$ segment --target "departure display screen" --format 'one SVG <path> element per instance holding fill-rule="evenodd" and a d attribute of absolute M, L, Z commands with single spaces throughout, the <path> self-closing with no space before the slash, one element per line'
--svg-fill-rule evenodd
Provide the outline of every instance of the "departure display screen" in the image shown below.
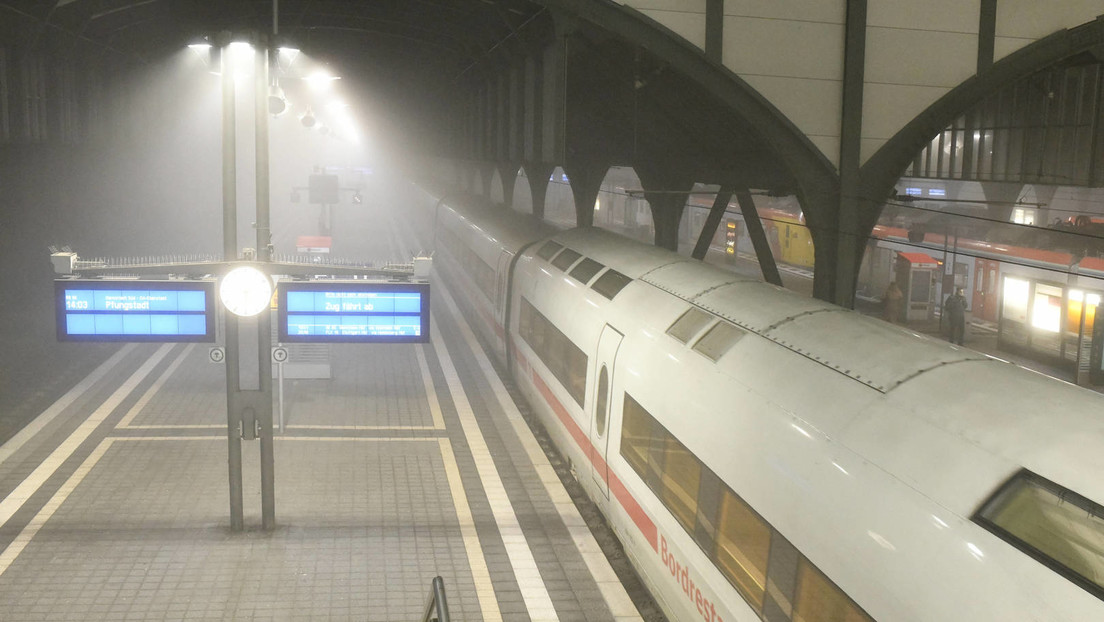
<path fill-rule="evenodd" d="M 350 342 L 373 343 L 384 342 L 397 343 L 428 342 L 430 321 L 429 288 L 428 283 L 401 283 L 358 281 L 287 281 L 279 283 L 279 339 L 288 342 Z"/>
<path fill-rule="evenodd" d="M 213 281 L 74 280 L 56 280 L 55 284 L 57 336 L 60 341 L 215 342 L 216 319 Z"/>

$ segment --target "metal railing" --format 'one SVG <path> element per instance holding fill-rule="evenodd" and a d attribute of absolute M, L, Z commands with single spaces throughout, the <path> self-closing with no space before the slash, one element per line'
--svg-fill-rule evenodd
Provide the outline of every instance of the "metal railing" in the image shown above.
<path fill-rule="evenodd" d="M 431 589 L 429 598 L 425 608 L 425 613 L 421 622 L 450 622 L 449 614 L 444 584 L 443 580 L 441 576 L 436 576 L 431 583 Z"/>

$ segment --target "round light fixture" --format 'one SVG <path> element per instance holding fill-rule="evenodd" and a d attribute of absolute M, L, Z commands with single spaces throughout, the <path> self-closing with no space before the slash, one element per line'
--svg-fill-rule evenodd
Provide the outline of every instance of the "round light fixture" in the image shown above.
<path fill-rule="evenodd" d="M 282 88 L 275 84 L 269 87 L 268 101 L 269 111 L 272 116 L 279 116 L 288 110 L 289 107 L 287 99 Z"/>
<path fill-rule="evenodd" d="M 248 317 L 257 315 L 268 307 L 273 289 L 272 281 L 263 271 L 251 266 L 240 266 L 233 269 L 224 276 L 219 287 L 219 296 L 224 306 L 232 313 L 239 316 Z"/>

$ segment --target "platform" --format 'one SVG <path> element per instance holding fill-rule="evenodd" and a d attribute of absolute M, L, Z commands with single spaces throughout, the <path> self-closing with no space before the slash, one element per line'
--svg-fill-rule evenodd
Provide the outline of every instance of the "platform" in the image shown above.
<path fill-rule="evenodd" d="M 205 344 L 126 345 L 0 449 L 0 618 L 7 620 L 124 620 L 261 619 L 420 620 L 432 577 L 443 576 L 453 620 L 641 620 L 639 613 L 487 359 L 444 296 L 435 296 L 431 345 L 333 345 L 331 380 L 285 380 L 285 430 L 276 437 L 276 530 L 261 532 L 258 443 L 244 442 L 246 533 L 229 531 L 223 365 L 210 362 Z"/>

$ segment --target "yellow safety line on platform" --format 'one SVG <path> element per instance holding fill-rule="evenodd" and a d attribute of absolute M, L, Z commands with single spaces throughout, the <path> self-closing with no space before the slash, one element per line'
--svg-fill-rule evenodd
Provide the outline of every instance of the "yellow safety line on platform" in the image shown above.
<path fill-rule="evenodd" d="M 122 420 L 117 424 L 116 428 L 127 428 L 134 419 L 145 407 L 153 397 L 161 388 L 180 365 L 184 359 L 194 348 L 196 344 L 192 343 L 187 345 L 175 359 L 162 373 L 158 378 L 141 397 L 129 410 Z"/>
<path fill-rule="evenodd" d="M 32 438 L 100 380 L 120 362 L 129 356 L 137 346 L 133 343 L 128 343 L 121 348 L 62 396 L 9 439 L 0 448 L 0 464 L 20 449 Z"/>
<path fill-rule="evenodd" d="M 595 580 L 615 620 L 640 621 L 642 617 L 567 492 L 532 432 L 467 323 L 458 321 L 463 338 L 473 353 L 499 404 L 510 423 L 533 465 L 543 485 L 588 569 Z M 443 299 L 454 318 L 461 314 L 451 295 L 443 288 L 437 288 L 439 299 Z"/>
<path fill-rule="evenodd" d="M 355 431 L 430 431 L 444 429 L 433 426 L 386 426 L 364 425 L 327 425 L 298 424 L 285 426 L 288 430 L 322 430 Z"/>
<path fill-rule="evenodd" d="M 185 430 L 189 429 L 193 430 L 198 429 L 226 429 L 226 424 L 166 424 L 162 425 L 154 424 L 146 425 L 129 425 L 124 428 L 128 430 L 166 430 L 181 429 Z"/>
<path fill-rule="evenodd" d="M 438 440 L 451 493 L 459 522 L 464 545 L 484 622 L 500 622 L 502 618 L 474 520 L 464 489 L 456 459 L 449 440 L 444 438 Z"/>
<path fill-rule="evenodd" d="M 445 430 L 445 424 L 436 391 L 433 385 L 432 379 L 425 356 L 424 347 L 420 346 L 415 348 L 416 357 L 419 365 L 425 393 L 430 409 L 435 428 Z"/>
<path fill-rule="evenodd" d="M 104 421 L 137 387 L 169 352 L 174 345 L 164 344 L 142 365 L 68 437 L 35 468 L 0 504 L 0 526 L 4 525 L 39 489 Z"/>
<path fill-rule="evenodd" d="M 553 603 L 503 484 L 494 461 L 442 335 L 437 327 L 438 323 L 434 320 L 431 324 L 433 346 L 436 351 L 466 439 L 498 529 L 529 616 L 533 622 L 558 620 Z"/>
<path fill-rule="evenodd" d="M 96 464 L 112 444 L 113 439 L 107 438 L 102 441 L 22 530 L 10 544 L 0 554 L 0 576 L 6 571 L 44 525 Z"/>
<path fill-rule="evenodd" d="M 461 533 L 483 619 L 486 622 L 501 622 L 502 618 L 470 506 L 464 490 L 458 465 L 449 440 L 444 438 L 411 437 L 399 438 L 339 437 L 287 437 L 275 439 L 281 441 L 351 442 L 434 442 L 438 445 Z M 115 442 L 160 441 L 223 441 L 225 437 L 217 436 L 135 436 L 105 438 L 91 453 L 51 498 L 0 554 L 0 576 L 8 569 L 40 530 Z"/>

